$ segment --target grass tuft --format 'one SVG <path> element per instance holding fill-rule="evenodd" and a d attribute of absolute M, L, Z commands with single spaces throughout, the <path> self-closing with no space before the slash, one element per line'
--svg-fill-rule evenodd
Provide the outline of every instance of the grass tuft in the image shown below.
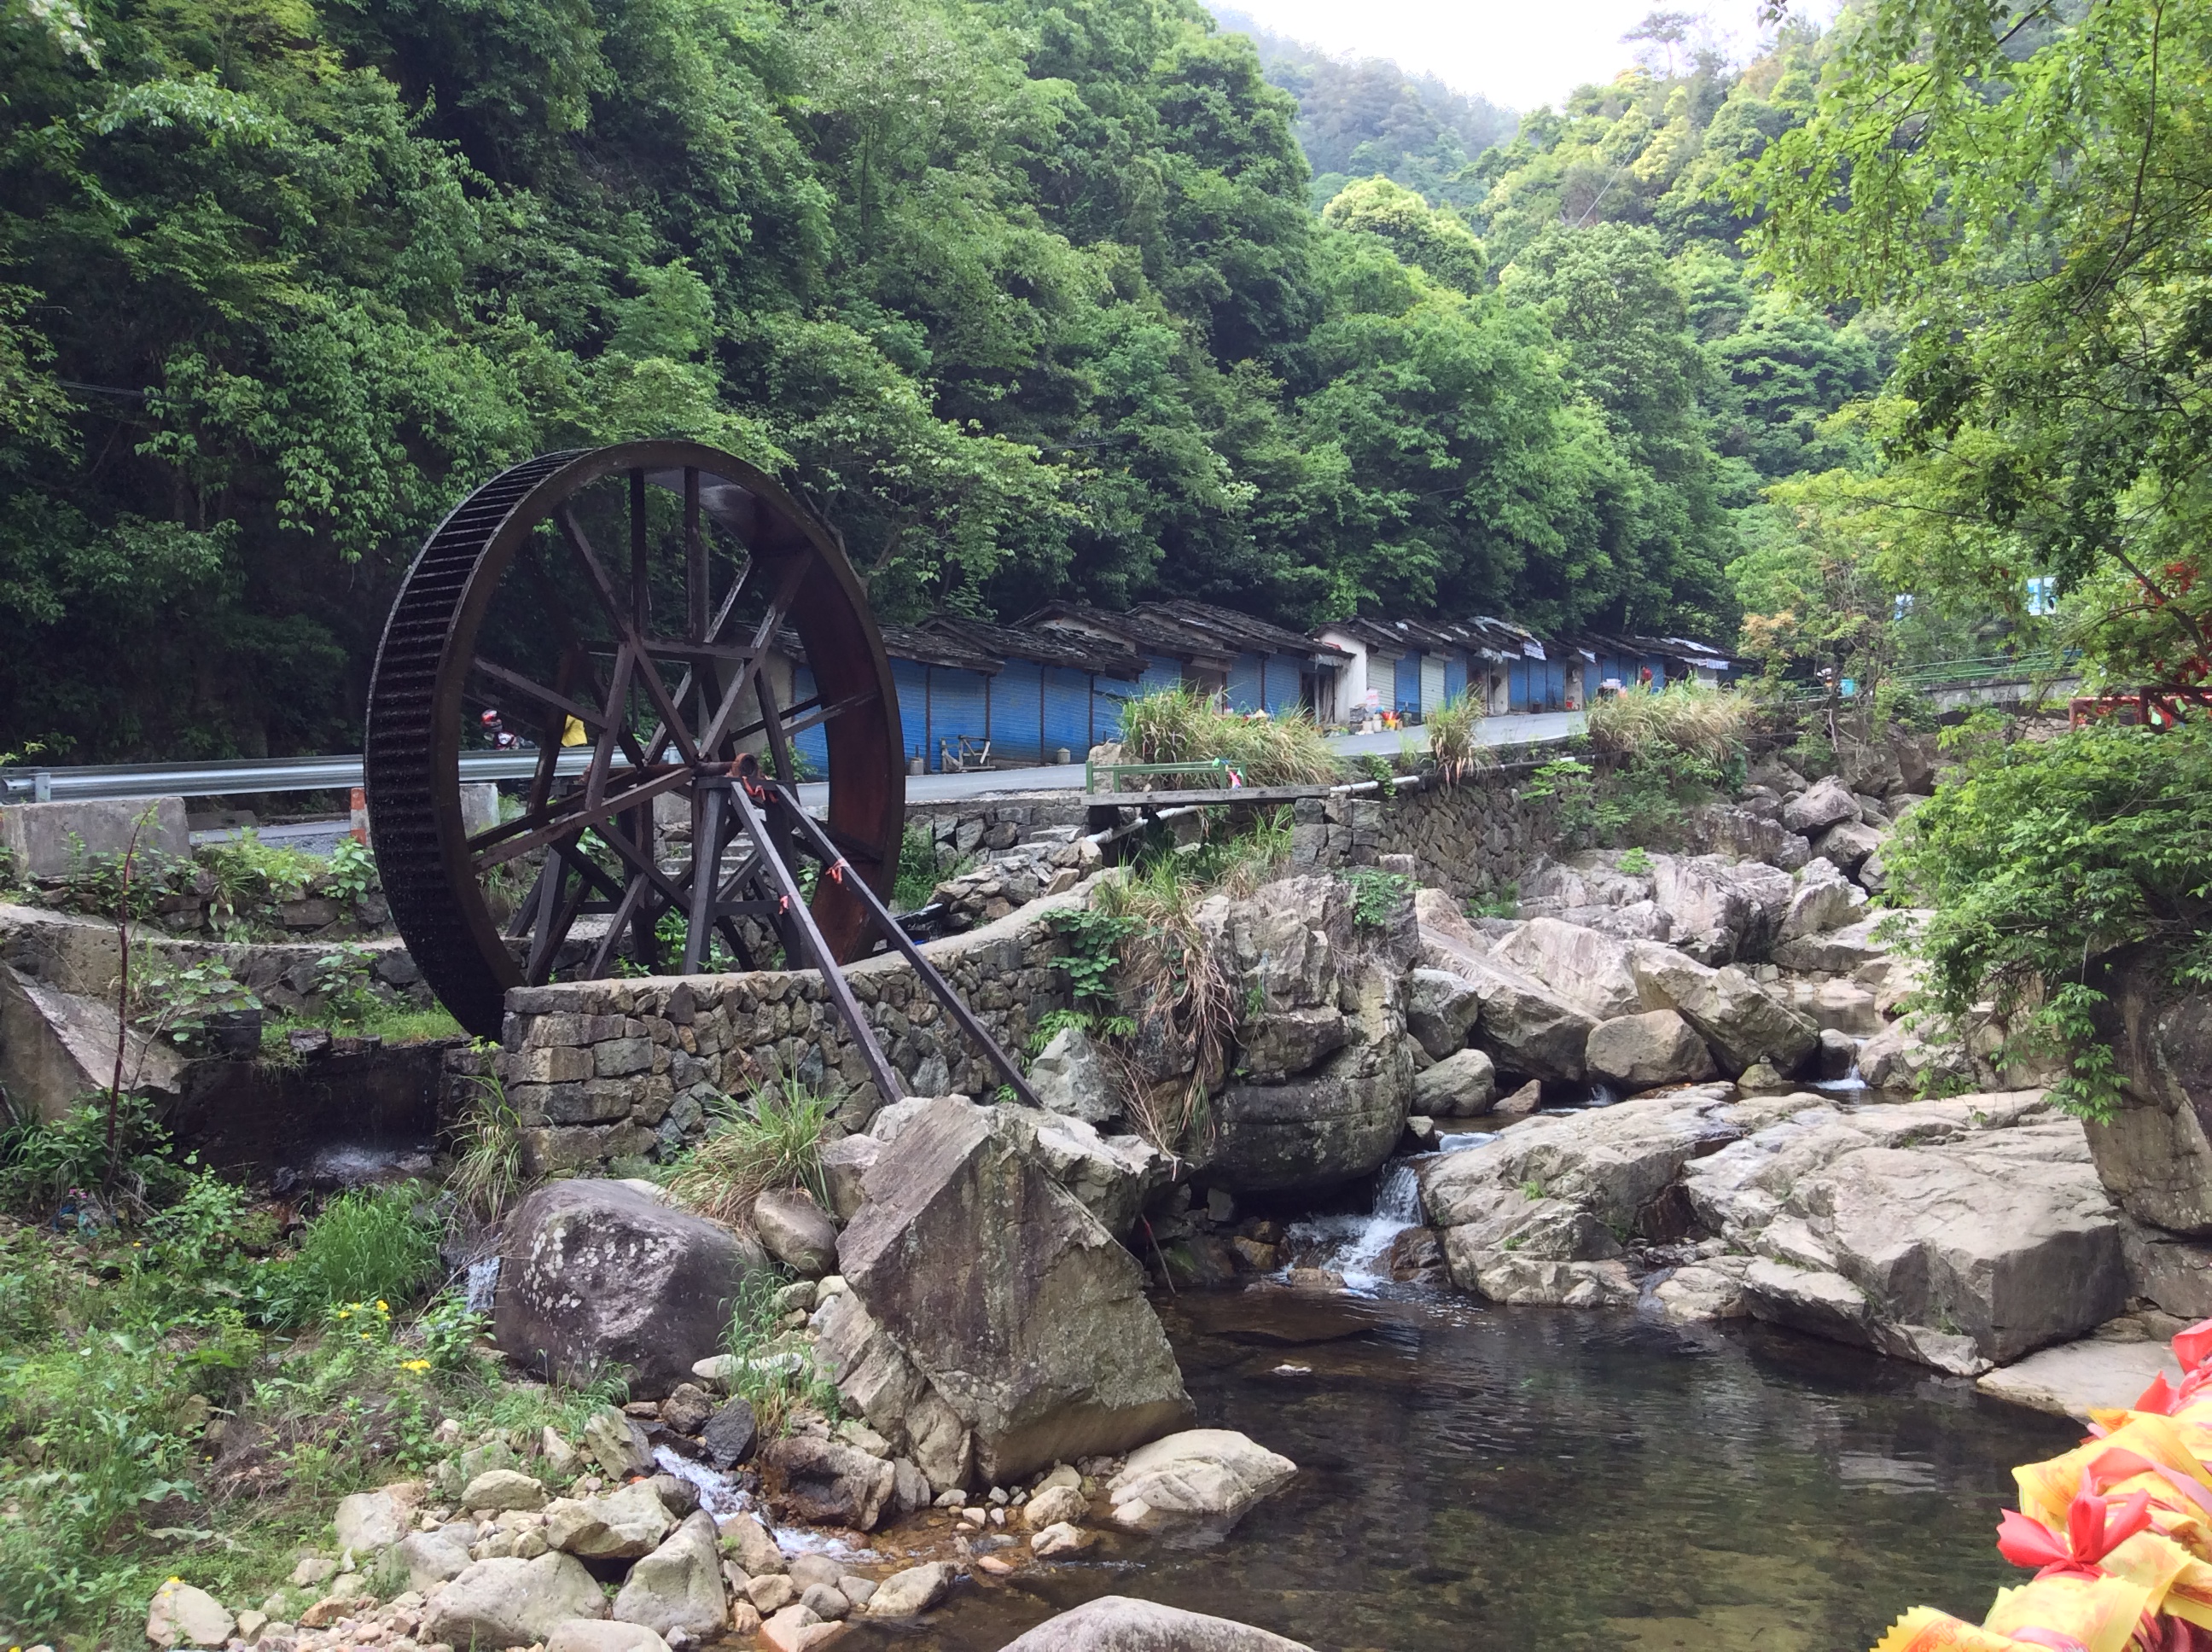
<path fill-rule="evenodd" d="M 1498 761 L 1494 750 L 1480 739 L 1480 733 L 1484 711 L 1480 701 L 1465 693 L 1449 699 L 1425 719 L 1429 738 L 1429 754 L 1438 776 L 1447 787 L 1455 787 L 1479 768 L 1494 767 Z"/>
<path fill-rule="evenodd" d="M 1589 738 L 1596 751 L 1620 755 L 1653 754 L 1670 750 L 1718 767 L 1741 751 L 1747 728 L 1759 708 L 1750 695 L 1683 680 L 1656 692 L 1631 691 L 1593 701 L 1587 712 Z"/>
<path fill-rule="evenodd" d="M 683 1159 L 668 1182 L 671 1194 L 694 1212 L 743 1230 L 750 1230 L 753 1202 L 762 1192 L 778 1187 L 803 1187 L 826 1208 L 829 1201 L 821 1166 L 821 1148 L 834 1103 L 792 1077 L 763 1086 L 744 1100 L 727 1097 L 713 1111 L 704 1139 Z"/>

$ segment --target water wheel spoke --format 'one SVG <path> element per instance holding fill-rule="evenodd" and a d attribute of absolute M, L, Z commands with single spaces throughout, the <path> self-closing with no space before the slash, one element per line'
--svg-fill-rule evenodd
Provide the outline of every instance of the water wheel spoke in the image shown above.
<path fill-rule="evenodd" d="M 471 847 L 482 842 L 488 846 L 472 856 L 473 869 L 479 876 L 502 864 L 582 829 L 601 828 L 614 817 L 690 784 L 692 777 L 688 768 L 672 767 L 648 773 L 620 790 L 592 802 L 578 792 L 554 799 L 543 813 L 552 817 L 534 824 L 532 816 L 525 816 L 471 840 Z M 493 841 L 495 833 L 507 835 L 503 841 Z"/>
<path fill-rule="evenodd" d="M 471 660 L 471 669 L 504 687 L 521 694 L 566 717 L 574 719 L 595 734 L 604 732 L 607 726 L 603 710 L 587 706 L 555 688 L 539 683 L 524 674 L 478 656 Z M 561 725 L 552 725 L 556 738 L 549 742 L 557 751 Z"/>
<path fill-rule="evenodd" d="M 599 941 L 581 972 L 582 979 L 604 979 L 611 968 L 624 932 L 637 914 L 638 904 L 647 897 L 647 886 L 644 879 L 633 877 L 615 905 L 606 930 Z"/>
<path fill-rule="evenodd" d="M 583 569 L 591 589 L 621 641 L 616 673 L 622 677 L 625 664 L 643 688 L 685 762 L 697 762 L 699 750 L 646 648 L 639 629 L 625 613 L 601 563 L 566 501 L 555 507 L 554 517 L 563 538 Z M 636 750 L 634 760 L 642 766 L 645 754 Z M 611 705 L 611 714 L 620 708 Z"/>

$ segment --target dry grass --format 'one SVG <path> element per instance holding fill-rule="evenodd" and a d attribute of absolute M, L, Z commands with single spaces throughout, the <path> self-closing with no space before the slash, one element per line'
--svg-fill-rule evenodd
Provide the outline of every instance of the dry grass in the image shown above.
<path fill-rule="evenodd" d="M 1181 763 L 1225 759 L 1248 786 L 1325 785 L 1340 779 L 1340 765 L 1326 738 L 1304 713 L 1250 719 L 1219 709 L 1210 696 L 1178 686 L 1127 701 L 1122 709 L 1122 760 L 1134 763 Z M 1226 782 L 1224 778 L 1182 775 L 1157 778 L 1157 785 L 1139 789 L 1189 789 Z"/>
<path fill-rule="evenodd" d="M 1631 691 L 1592 701 L 1588 711 L 1589 732 L 1594 748 L 1601 752 L 1627 755 L 1667 748 L 1720 765 L 1739 750 L 1758 707 L 1749 695 L 1686 681 L 1674 683 L 1657 692 Z"/>
<path fill-rule="evenodd" d="M 1170 1157 L 1187 1152 L 1206 1131 L 1209 1089 L 1225 1069 L 1237 1014 L 1231 987 L 1198 923 L 1197 910 L 1206 888 L 1170 855 L 1101 885 L 1094 900 L 1101 911 L 1131 920 L 1132 929 L 1122 947 L 1115 984 L 1116 1000 L 1137 1023 L 1137 1033 L 1125 1044 L 1120 1078 L 1126 1109 L 1136 1132 Z M 1149 1078 L 1135 1059 L 1135 1050 L 1155 1048 L 1189 1059 L 1188 1078 L 1164 1083 Z"/>
<path fill-rule="evenodd" d="M 1484 711 L 1481 701 L 1465 693 L 1449 699 L 1424 720 L 1429 738 L 1429 754 L 1438 776 L 1449 788 L 1479 769 L 1497 765 L 1495 750 L 1479 738 Z"/>

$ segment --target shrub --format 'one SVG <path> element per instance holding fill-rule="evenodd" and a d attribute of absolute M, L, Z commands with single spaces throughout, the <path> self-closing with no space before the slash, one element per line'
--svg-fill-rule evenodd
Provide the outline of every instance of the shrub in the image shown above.
<path fill-rule="evenodd" d="M 352 1025 L 368 1019 L 383 1006 L 373 987 L 375 953 L 362 944 L 340 942 L 314 963 L 314 989 L 324 999 L 325 1014 L 335 1023 Z"/>
<path fill-rule="evenodd" d="M 101 1225 L 111 1213 L 139 1216 L 181 1191 L 188 1171 L 169 1156 L 170 1139 L 150 1099 L 127 1090 L 113 1099 L 113 1177 L 110 1177 L 110 1096 L 98 1091 L 80 1098 L 62 1121 L 13 1120 L 0 1135 L 0 1206 L 43 1221 L 53 1217 L 80 1192 L 94 1198 L 77 1212 L 79 1225 Z"/>
<path fill-rule="evenodd" d="M 1138 763 L 1203 762 L 1223 758 L 1248 787 L 1332 784 L 1340 778 L 1340 765 L 1326 738 L 1304 713 L 1253 718 L 1221 711 L 1212 696 L 1176 686 L 1133 698 L 1123 705 L 1121 745 L 1125 761 Z M 1212 784 L 1226 785 L 1225 778 L 1195 775 L 1164 777 L 1162 789 L 1191 789 Z"/>
<path fill-rule="evenodd" d="M 397 1306 L 414 1300 L 441 1274 L 439 1225 L 418 1208 L 421 1190 L 412 1183 L 343 1193 L 309 1224 L 295 1255 L 284 1263 L 273 1285 L 272 1316 L 293 1325 L 312 1323 L 334 1308 L 351 1303 L 384 1302 Z"/>
<path fill-rule="evenodd" d="M 804 1187 L 825 1208 L 829 1202 L 820 1163 L 823 1133 L 834 1104 L 793 1077 L 759 1088 L 743 1101 L 726 1096 L 712 1111 L 706 1137 L 684 1159 L 669 1181 L 670 1192 L 682 1203 L 702 1214 L 742 1229 L 750 1228 L 752 1204 L 762 1192 L 776 1187 Z"/>
<path fill-rule="evenodd" d="M 908 913 L 929 903 L 938 883 L 954 873 L 952 870 L 939 872 L 934 839 L 927 826 L 909 823 L 902 835 L 896 874 L 890 903 L 894 912 Z"/>
<path fill-rule="evenodd" d="M 2102 969 L 2121 948 L 2142 948 L 2177 981 L 2212 981 L 2212 732 L 2199 726 L 2169 731 L 2095 725 L 2045 741 L 1990 744 L 1969 757 L 1959 778 L 1905 817 L 1883 853 L 1891 870 L 1893 902 L 1912 900 L 1934 912 L 1911 947 L 1931 965 L 1923 1004 L 1954 1017 L 1990 999 L 2001 1019 L 2021 1022 L 2017 1048 L 2063 1054 L 2070 1069 L 2053 1094 L 2086 1116 L 2108 1116 L 2120 1085 L 2110 1047 L 2097 1035 L 2096 1017 L 2106 1004 Z"/>
<path fill-rule="evenodd" d="M 735 1365 L 727 1385 L 733 1394 L 746 1400 L 752 1407 L 762 1438 L 775 1438 L 787 1432 L 796 1412 L 805 1405 L 835 1420 L 839 1410 L 836 1388 L 818 1375 L 811 1349 L 790 1346 L 779 1327 L 783 1310 L 776 1299 L 786 1281 L 775 1272 L 762 1270 L 744 1274 L 733 1294 L 732 1313 L 725 1331 L 725 1349 Z"/>

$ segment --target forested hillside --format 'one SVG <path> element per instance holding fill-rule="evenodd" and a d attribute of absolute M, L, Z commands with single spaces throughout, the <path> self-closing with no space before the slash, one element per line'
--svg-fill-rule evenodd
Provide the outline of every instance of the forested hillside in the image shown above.
<path fill-rule="evenodd" d="M 1297 623 L 1352 611 L 1508 612 L 1535 624 L 1733 631 L 1729 565 L 1759 482 L 1826 459 L 1817 416 L 1875 379 L 1878 339 L 1758 299 L 1722 246 L 1742 226 L 1700 194 L 1715 167 L 1796 119 L 1802 41 L 1733 80 L 1716 65 L 1588 92 L 1474 163 L 1473 225 L 1378 179 L 1352 183 L 1315 215 L 1291 100 L 1190 0 L 521 0 L 495 9 L 392 0 L 104 0 L 84 11 L 15 4 L 0 27 L 0 752 L 33 739 L 71 760 L 347 746 L 388 593 L 425 529 L 465 486 L 532 450 L 678 431 L 728 444 L 803 481 L 841 523 L 885 616 L 949 609 L 1012 617 L 1044 595 L 1212 597 Z"/>
<path fill-rule="evenodd" d="M 1482 181 L 1465 170 L 1472 158 L 1514 133 L 1517 119 L 1512 111 L 1451 88 L 1432 75 L 1414 74 L 1390 61 L 1370 58 L 1344 60 L 1266 29 L 1246 12 L 1219 4 L 1211 9 L 1221 27 L 1252 39 L 1268 82 L 1295 97 L 1300 108 L 1294 131 L 1315 174 L 1310 194 L 1318 209 L 1354 179 L 1381 174 L 1418 191 L 1434 203 L 1469 207 L 1485 193 Z"/>

